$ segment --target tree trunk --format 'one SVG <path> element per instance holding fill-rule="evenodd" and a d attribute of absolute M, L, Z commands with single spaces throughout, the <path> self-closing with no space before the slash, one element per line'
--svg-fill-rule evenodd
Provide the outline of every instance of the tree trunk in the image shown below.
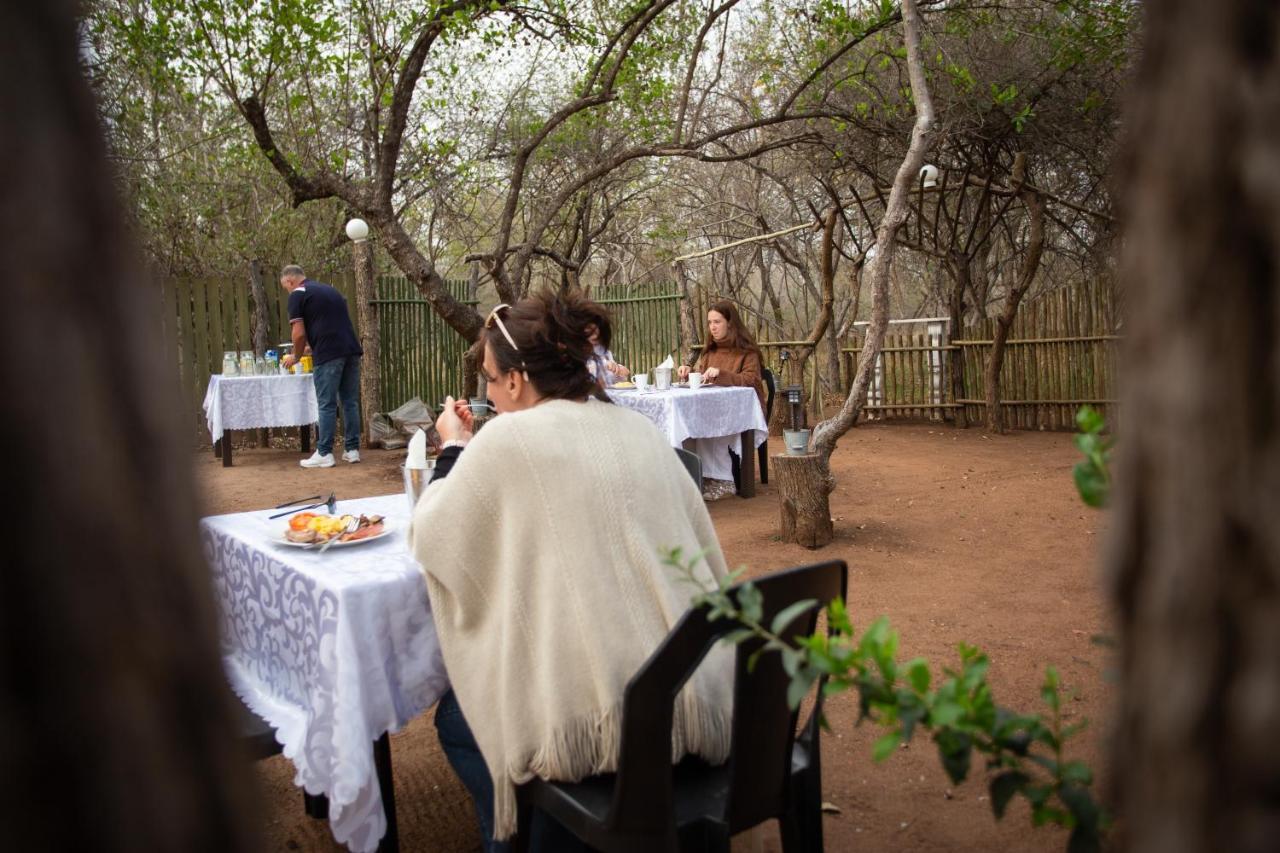
<path fill-rule="evenodd" d="M 1280 833 L 1280 515 L 1280 309 L 1279 206 L 1280 24 L 1275 3 L 1154 0 L 1146 5 L 1145 39 L 1123 166 L 1129 215 L 1124 264 L 1127 305 L 1122 429 L 1107 569 L 1118 622 L 1122 680 L 1113 745 L 1113 781 L 1129 850 L 1167 853 L 1218 850 L 1258 853 L 1275 850 Z"/>
<path fill-rule="evenodd" d="M 803 487 L 780 485 L 785 481 L 779 476 L 780 489 L 784 502 L 790 499 L 792 508 L 807 515 L 804 522 L 797 521 L 791 528 L 791 540 L 783 530 L 783 541 L 792 541 L 802 531 L 814 531 L 812 548 L 828 544 L 832 539 L 829 505 L 831 486 L 829 460 L 840 437 L 853 427 L 859 417 L 869 382 L 882 346 L 888 322 L 889 276 L 898 232 L 908 216 L 908 195 L 922 165 L 934 114 L 921 55 L 919 14 L 914 0 L 902 0 L 902 15 L 909 76 L 916 113 L 908 150 L 896 174 L 889 195 L 884 216 L 877 230 L 877 244 L 880 248 L 867 270 L 872 286 L 872 317 L 850 393 L 838 413 L 815 427 L 812 443 L 819 464 L 805 468 L 813 480 Z M 829 531 L 823 540 L 822 531 Z"/>
<path fill-rule="evenodd" d="M 267 349 L 271 348 L 271 342 L 269 336 L 269 307 L 267 302 L 262 262 L 256 259 L 249 264 L 249 283 L 253 305 L 252 330 L 253 345 L 256 356 L 263 356 Z"/>
<path fill-rule="evenodd" d="M 948 270 L 952 275 L 952 287 L 948 304 L 949 321 L 946 341 L 949 346 L 953 340 L 963 340 L 964 299 L 968 278 L 968 260 L 962 256 L 954 256 L 947 265 Z M 951 386 L 953 403 L 965 398 L 964 373 L 964 352 L 962 348 L 949 350 L 949 379 Z M 968 422 L 965 405 L 958 405 L 954 410 L 954 427 L 963 429 L 968 427 Z"/>
<path fill-rule="evenodd" d="M 987 429 L 997 433 L 1004 433 L 1004 420 L 1001 406 L 1000 383 L 1006 343 L 1020 303 L 1032 284 L 1039 267 L 1043 249 L 1045 232 L 1044 223 L 1045 203 L 1035 191 L 1024 190 L 1021 194 L 1028 215 L 1029 232 L 1027 245 L 1017 280 L 1010 288 L 1001 312 L 997 319 L 992 348 L 986 370 L 986 401 Z M 1020 184 L 1025 176 L 1025 163 L 1021 152 L 1015 162 L 1014 184 Z"/>
<path fill-rule="evenodd" d="M 363 354 L 360 374 L 361 394 L 361 416 L 366 445 L 371 446 L 374 415 L 382 408 L 390 409 L 405 401 L 388 401 L 385 407 L 381 398 L 380 371 L 380 320 L 375 277 L 372 245 L 367 239 L 352 242 L 353 263 L 355 268 L 358 333 Z"/>
<path fill-rule="evenodd" d="M 698 310 L 694 297 L 690 292 L 688 273 L 683 262 L 677 262 L 677 275 L 681 298 L 679 304 L 680 345 L 675 359 L 677 364 L 691 363 L 694 351 L 693 347 L 700 342 Z"/>
<path fill-rule="evenodd" d="M 778 485 L 780 496 L 780 531 L 783 542 L 793 542 L 808 548 L 818 548 L 829 544 L 834 536 L 833 522 L 830 515 L 829 496 L 835 485 L 825 458 L 816 454 L 797 456 L 781 454 L 772 456 L 771 471 Z"/>
<path fill-rule="evenodd" d="M 0 182 L 6 193 L 0 216 L 0 254 L 6 259 L 5 310 L 0 313 L 0 356 L 7 367 L 2 435 L 9 452 L 4 485 L 12 498 L 4 563 L 4 594 L 0 601 L 0 763 L 6 780 L 0 806 L 5 848 L 15 850 L 257 850 L 258 799 L 248 765 L 236 746 L 235 702 L 222 671 L 214 601 L 196 527 L 198 512 L 185 420 L 175 379 L 173 341 L 162 342 L 156 320 L 157 283 L 148 276 L 127 225 L 132 220 L 117 198 L 98 113 L 85 82 L 77 23 L 80 3 L 51 0 L 0 5 L 0 112 L 17 132 L 0 135 Z M 32 437 L 32 420 L 47 410 L 55 393 L 61 423 L 88 425 L 69 442 Z"/>
<path fill-rule="evenodd" d="M 267 302 L 262 263 L 257 259 L 253 259 L 249 266 L 249 285 L 252 303 L 252 339 L 255 356 L 263 356 L 270 347 L 268 319 L 269 309 Z M 269 429 L 264 427 L 256 430 L 258 446 L 263 447 L 269 446 Z"/>

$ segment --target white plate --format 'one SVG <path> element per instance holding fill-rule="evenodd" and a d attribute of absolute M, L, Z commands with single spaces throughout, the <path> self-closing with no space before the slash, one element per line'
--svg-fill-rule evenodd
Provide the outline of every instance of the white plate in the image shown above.
<path fill-rule="evenodd" d="M 383 531 L 377 535 L 356 540 L 335 542 L 329 545 L 329 549 L 335 549 L 359 545 L 380 540 L 391 533 L 393 529 L 384 519 L 383 523 L 384 527 Z M 318 550 L 324 547 L 324 543 L 302 543 L 290 541 L 282 535 L 275 541 L 279 544 L 297 548 Z"/>

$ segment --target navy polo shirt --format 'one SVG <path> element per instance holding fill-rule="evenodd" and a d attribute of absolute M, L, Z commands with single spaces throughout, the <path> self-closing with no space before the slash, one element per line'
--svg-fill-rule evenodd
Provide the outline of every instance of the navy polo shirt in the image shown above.
<path fill-rule="evenodd" d="M 317 365 L 339 358 L 363 354 L 350 318 L 346 301 L 339 291 L 328 285 L 307 279 L 290 293 L 288 301 L 288 313 L 290 321 L 302 319 L 306 337 L 312 351 L 313 364 Z"/>

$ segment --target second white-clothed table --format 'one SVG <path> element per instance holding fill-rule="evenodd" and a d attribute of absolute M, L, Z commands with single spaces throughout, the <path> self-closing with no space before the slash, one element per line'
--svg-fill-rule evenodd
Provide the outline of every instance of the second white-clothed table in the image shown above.
<path fill-rule="evenodd" d="M 373 758 L 373 743 L 388 732 L 395 732 L 438 701 L 449 685 L 428 600 L 425 577 L 408 549 L 409 504 L 403 492 L 388 496 L 338 501 L 337 514 L 383 514 L 390 532 L 378 540 L 333 547 L 322 553 L 279 544 L 289 516 L 268 520 L 271 510 L 207 517 L 200 524 L 204 553 L 211 568 L 220 614 L 225 669 L 234 691 L 271 726 L 297 772 L 295 782 L 310 793 L 327 795 L 333 837 L 357 853 L 373 852 L 388 828 Z"/>
<path fill-rule="evenodd" d="M 750 387 L 705 385 L 695 390 L 677 387 L 664 391 L 645 391 L 610 388 L 608 394 L 614 403 L 639 411 L 655 423 L 673 447 L 680 447 L 690 438 L 716 438 L 739 435 L 743 470 L 741 493 L 744 498 L 754 496 L 754 465 L 755 449 L 767 440 L 768 429 L 756 390 Z"/>
<path fill-rule="evenodd" d="M 209 430 L 216 448 L 227 430 L 298 426 L 307 428 L 318 420 L 318 405 L 312 374 L 285 374 L 258 376 L 225 376 L 214 374 L 210 379 L 203 405 Z M 221 448 L 225 465 L 231 465 L 226 441 Z"/>

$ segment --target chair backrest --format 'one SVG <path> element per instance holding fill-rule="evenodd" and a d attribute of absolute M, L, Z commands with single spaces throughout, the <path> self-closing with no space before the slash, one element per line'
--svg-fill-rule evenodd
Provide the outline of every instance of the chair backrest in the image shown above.
<path fill-rule="evenodd" d="M 674 448 L 675 452 L 698 488 L 702 490 L 702 470 L 701 461 L 697 454 L 680 448 Z"/>
<path fill-rule="evenodd" d="M 766 387 L 766 423 L 770 422 L 772 417 L 772 412 L 776 388 L 776 382 L 773 372 L 765 366 L 762 370 L 762 374 Z"/>
<path fill-rule="evenodd" d="M 722 636 L 742 626 L 725 618 L 708 622 L 705 607 L 687 613 L 626 686 L 618 769 L 608 823 L 611 831 L 632 835 L 652 834 L 673 824 L 671 749 L 653 748 L 658 744 L 671 744 L 674 698 L 713 645 Z M 788 678 L 776 653 L 762 654 L 753 670 L 748 671 L 748 660 L 762 643 L 751 639 L 736 646 L 733 720 L 731 737 L 730 786 L 725 817 L 731 834 L 783 812 L 798 714 L 787 706 Z M 763 624 L 770 625 L 775 615 L 797 600 L 814 599 L 819 605 L 793 621 L 784 634 L 789 637 L 812 634 L 819 610 L 846 591 L 847 566 L 842 559 L 796 568 L 752 580 L 763 597 Z"/>

